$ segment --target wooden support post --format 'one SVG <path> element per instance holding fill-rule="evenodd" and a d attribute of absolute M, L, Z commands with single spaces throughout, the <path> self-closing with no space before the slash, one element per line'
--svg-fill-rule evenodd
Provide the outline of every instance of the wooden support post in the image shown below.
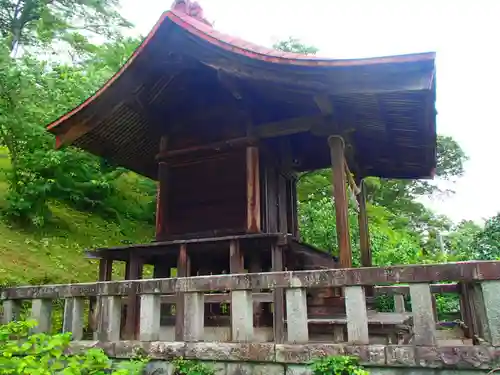
<path fill-rule="evenodd" d="M 113 342 L 120 341 L 121 320 L 122 314 L 122 296 L 104 296 L 99 299 L 98 313 L 98 317 L 97 340 L 104 342 Z"/>
<path fill-rule="evenodd" d="M 97 319 L 98 309 L 101 303 L 98 298 L 94 297 L 89 297 L 88 323 L 89 329 L 93 334 L 95 339 L 97 339 L 97 327 L 99 323 Z M 101 258 L 99 261 L 99 281 L 112 281 L 112 271 L 113 259 Z"/>
<path fill-rule="evenodd" d="M 181 292 L 177 293 L 176 310 L 176 318 L 175 335 L 176 341 L 183 341 L 184 337 L 185 324 L 184 320 L 185 308 L 185 302 L 184 293 Z M 190 263 L 186 245 L 180 245 L 178 260 L 177 265 L 177 277 L 188 277 L 190 274 Z"/>
<path fill-rule="evenodd" d="M 368 320 L 365 295 L 363 286 L 350 286 L 345 288 L 345 302 L 347 321 L 348 342 L 351 344 L 358 344 L 365 345 L 369 344 Z"/>
<path fill-rule="evenodd" d="M 307 343 L 309 340 L 308 325 L 307 302 L 306 296 L 307 292 L 305 288 L 294 288 L 286 290 L 286 305 L 287 327 L 287 338 L 289 343 Z"/>
<path fill-rule="evenodd" d="M 3 324 L 7 324 L 11 322 L 16 321 L 20 318 L 21 303 L 17 300 L 4 300 L 2 305 L 3 309 L 3 314 L 1 323 Z"/>
<path fill-rule="evenodd" d="M 268 165 L 265 170 L 266 196 L 266 233 L 278 233 L 278 181 L 276 170 L 274 167 Z"/>
<path fill-rule="evenodd" d="M 85 302 L 83 298 L 66 298 L 65 303 L 63 321 L 63 332 L 72 332 L 72 340 L 78 341 L 83 339 L 83 326 L 84 308 Z"/>
<path fill-rule="evenodd" d="M 366 201 L 366 185 L 361 181 L 361 190 L 357 197 L 359 205 L 358 222 L 359 226 L 360 240 L 361 262 L 362 267 L 372 267 L 372 257 L 370 245 L 369 234 L 369 230 L 367 210 Z"/>
<path fill-rule="evenodd" d="M 348 207 L 346 188 L 346 180 L 344 162 L 344 142 L 342 138 L 338 136 L 329 136 L 328 141 L 330 148 L 332 171 L 333 194 L 336 214 L 336 226 L 340 263 L 341 268 L 352 268 L 352 257 L 349 228 Z"/>
<path fill-rule="evenodd" d="M 125 338 L 128 340 L 134 340 L 137 336 L 139 329 L 139 323 L 140 325 L 139 316 L 140 302 L 138 297 L 136 291 L 131 291 L 127 297 L 127 303 L 125 327 Z M 143 267 L 142 260 L 137 255 L 132 253 L 127 263 L 126 276 L 126 280 L 138 280 L 142 278 L 142 271 Z"/>
<path fill-rule="evenodd" d="M 284 292 L 283 288 L 277 288 L 274 290 L 273 307 L 273 319 L 274 337 L 275 343 L 280 344 L 284 342 L 285 335 L 284 322 Z M 273 243 L 271 250 L 272 262 L 272 272 L 284 271 L 283 252 L 283 247 Z"/>
<path fill-rule="evenodd" d="M 436 337 L 436 323 L 434 316 L 432 302 L 432 296 L 429 284 L 425 283 L 410 284 L 410 292 L 414 324 L 415 345 L 420 346 L 435 346 L 437 342 Z"/>
<path fill-rule="evenodd" d="M 291 200 L 290 205 L 291 203 L 292 225 L 292 235 L 296 238 L 294 239 L 300 240 L 300 234 L 298 222 L 298 207 L 297 184 L 297 179 L 295 176 L 291 181 L 290 183 L 291 187 Z"/>
<path fill-rule="evenodd" d="M 156 217 L 156 240 L 158 241 L 165 240 L 168 233 L 167 221 L 168 199 L 168 163 L 164 160 L 160 160 L 158 166 L 158 187 L 157 194 Z M 160 155 L 165 154 L 168 148 L 168 136 L 162 136 L 160 142 Z"/>
<path fill-rule="evenodd" d="M 360 183 L 361 190 L 357 196 L 358 206 L 359 204 L 358 220 L 360 240 L 360 249 L 361 267 L 372 267 L 372 258 L 369 235 L 368 215 L 367 211 L 366 198 L 366 186 L 362 180 Z M 365 286 L 365 295 L 369 297 L 374 297 L 374 288 L 371 286 Z"/>
<path fill-rule="evenodd" d="M 51 329 L 52 305 L 52 300 L 42 299 L 34 299 L 32 302 L 32 307 L 31 318 L 38 322 L 38 324 L 33 330 L 34 333 L 50 333 Z"/>
<path fill-rule="evenodd" d="M 111 281 L 112 279 L 112 271 L 113 259 L 101 258 L 99 261 L 99 281 Z"/>
<path fill-rule="evenodd" d="M 286 180 L 284 176 L 280 173 L 278 176 L 278 220 L 279 232 L 286 234 L 289 232 L 288 228 L 287 205 L 287 197 Z"/>
<path fill-rule="evenodd" d="M 141 295 L 140 314 L 140 327 L 139 340 L 148 342 L 153 341 L 158 341 L 159 339 L 160 326 L 161 306 L 160 301 L 161 295 Z"/>
<path fill-rule="evenodd" d="M 259 173 L 259 150 L 257 146 L 250 146 L 246 148 L 247 195 L 247 231 L 251 233 L 260 232 L 261 230 L 260 194 Z"/>

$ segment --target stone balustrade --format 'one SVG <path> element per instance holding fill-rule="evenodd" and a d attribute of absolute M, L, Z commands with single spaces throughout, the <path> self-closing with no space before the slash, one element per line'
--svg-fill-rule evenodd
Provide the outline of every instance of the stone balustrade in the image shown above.
<path fill-rule="evenodd" d="M 299 362 L 303 357 L 311 358 L 313 352 L 358 354 L 367 361 L 402 363 L 409 361 L 414 364 L 438 360 L 443 363 L 456 357 L 473 367 L 487 367 L 497 359 L 496 347 L 500 347 L 500 262 L 472 262 L 464 263 L 411 266 L 238 274 L 161 279 L 146 279 L 134 281 L 101 282 L 80 284 L 11 287 L 2 289 L 0 294 L 3 310 L 2 320 L 7 323 L 19 316 L 22 301 L 31 300 L 31 317 L 39 321 L 38 332 L 48 332 L 51 328 L 51 312 L 54 299 L 65 299 L 63 330 L 72 332 L 76 347 L 99 345 L 110 350 L 118 357 L 138 345 L 157 356 L 180 352 L 188 357 L 202 347 L 212 352 L 211 356 L 234 356 L 242 350 L 239 360 L 259 360 L 260 356 L 268 357 L 272 352 L 276 361 L 279 355 L 283 361 Z M 345 312 L 346 339 L 335 339 L 333 333 L 331 341 L 319 343 L 310 338 L 310 326 L 313 322 L 308 318 L 307 291 L 316 288 L 342 288 Z M 374 287 L 376 295 L 394 295 L 395 313 L 407 313 L 411 318 L 411 340 L 403 345 L 374 345 L 370 340 L 370 312 L 366 305 L 365 287 Z M 435 293 L 456 293 L 460 298 L 460 314 L 466 337 L 471 338 L 471 343 L 458 346 L 439 343 L 434 298 Z M 283 328 L 286 333 L 285 343 L 257 342 L 253 318 L 254 301 L 273 301 L 269 296 L 278 290 L 284 291 L 283 320 L 274 319 L 274 330 Z M 206 301 L 230 301 L 230 339 L 225 343 L 208 342 L 204 337 L 204 312 Z M 179 319 L 184 341 L 169 343 L 160 338 L 160 305 L 166 301 L 182 304 L 183 318 Z M 131 293 L 140 299 L 140 318 L 136 340 L 132 343 L 121 340 L 120 335 L 123 317 L 122 304 Z M 97 328 L 93 342 L 83 343 L 86 302 L 89 298 L 98 298 Z M 411 312 L 405 310 L 404 296 L 410 296 Z M 253 294 L 253 290 L 268 291 Z M 336 324 L 343 324 L 340 317 Z"/>

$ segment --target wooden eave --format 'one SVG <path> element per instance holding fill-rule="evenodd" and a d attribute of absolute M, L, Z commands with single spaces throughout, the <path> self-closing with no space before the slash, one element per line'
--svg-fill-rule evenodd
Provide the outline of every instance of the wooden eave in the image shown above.
<path fill-rule="evenodd" d="M 426 53 L 363 59 L 337 60 L 272 50 L 220 33 L 208 25 L 178 11 L 171 10 L 163 14 L 152 30 L 121 69 L 101 88 L 84 102 L 49 125 L 47 129 L 56 136 L 56 147 L 72 144 L 146 176 L 156 178 L 159 135 L 189 128 L 200 117 L 208 126 L 220 122 L 218 108 L 228 108 L 225 120 L 237 123 L 245 120 L 245 110 L 260 133 L 266 133 L 265 125 L 292 122 L 297 118 L 315 118 L 323 113 L 315 99 L 321 97 L 332 110 L 331 118 L 337 125 L 331 129 L 346 135 L 353 161 L 352 169 L 359 175 L 395 178 L 430 178 L 436 165 L 435 92 L 435 53 Z M 291 137 L 295 152 L 303 161 L 296 170 L 323 168 L 329 166 L 328 147 L 321 137 L 306 127 L 306 131 L 282 132 L 281 136 Z M 215 108 L 213 116 L 209 117 L 210 108 Z M 262 108 L 278 108 L 273 112 Z"/>

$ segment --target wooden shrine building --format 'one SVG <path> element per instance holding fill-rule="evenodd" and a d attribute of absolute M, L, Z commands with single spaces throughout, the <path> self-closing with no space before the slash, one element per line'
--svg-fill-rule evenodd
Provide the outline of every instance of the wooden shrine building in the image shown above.
<path fill-rule="evenodd" d="M 149 244 L 95 250 L 92 255 L 101 259 L 100 280 L 110 280 L 112 261 L 127 262 L 126 279 L 142 278 L 142 264 L 152 264 L 155 268 L 154 277 L 171 277 L 174 268 L 179 276 L 316 268 L 351 267 L 351 245 L 348 221 L 348 193 L 358 197 L 362 266 L 371 266 L 365 201 L 361 182 L 364 177 L 415 179 L 432 177 L 436 166 L 435 55 L 431 53 L 353 60 L 332 60 L 263 48 L 216 31 L 203 17 L 201 7 L 186 0 L 176 0 L 170 11 L 165 12 L 150 33 L 122 68 L 94 95 L 49 126 L 48 130 L 56 136 L 56 146 L 73 145 L 158 181 L 156 240 Z M 339 260 L 300 241 L 297 213 L 297 177 L 300 172 L 332 167 L 333 196 L 335 203 Z M 255 324 L 266 326 L 266 319 L 274 319 L 274 338 L 279 343 L 283 334 L 283 296 L 278 290 L 269 298 L 263 290 L 260 301 L 255 301 Z M 133 337 L 138 325 L 138 303 L 135 295 L 128 298 L 124 336 Z M 214 316 L 224 316 L 217 308 L 217 296 L 205 300 Z M 176 303 L 177 309 L 183 309 L 182 297 L 166 295 L 165 304 Z M 183 323 L 176 321 L 175 336 L 182 339 Z M 320 305 L 312 306 L 311 317 L 324 311 Z M 261 307 L 270 302 L 274 303 L 273 314 Z"/>

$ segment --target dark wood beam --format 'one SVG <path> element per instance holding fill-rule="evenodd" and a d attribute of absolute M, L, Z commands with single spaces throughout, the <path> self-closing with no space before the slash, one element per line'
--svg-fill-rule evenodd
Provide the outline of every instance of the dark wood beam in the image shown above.
<path fill-rule="evenodd" d="M 344 155 L 344 142 L 342 138 L 337 136 L 332 136 L 327 139 L 330 147 L 332 170 L 332 175 L 333 193 L 336 216 L 336 227 L 339 252 L 340 264 L 342 268 L 352 268 L 352 255 L 350 239 L 348 213 L 348 205 L 346 187 L 345 160 Z"/>
<path fill-rule="evenodd" d="M 168 197 L 168 187 L 169 183 L 168 179 L 169 169 L 169 165 L 164 161 L 160 160 L 158 167 L 158 189 L 157 194 L 156 217 L 156 240 L 159 241 L 164 240 L 168 234 L 167 221 Z M 167 152 L 168 142 L 168 136 L 162 136 L 160 140 L 160 154 Z"/>

